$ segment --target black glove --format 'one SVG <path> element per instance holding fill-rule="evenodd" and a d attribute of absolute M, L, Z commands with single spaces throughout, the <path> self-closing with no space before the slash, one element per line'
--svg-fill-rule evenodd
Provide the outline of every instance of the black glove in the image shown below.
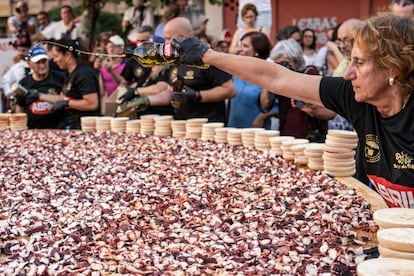
<path fill-rule="evenodd" d="M 131 87 L 127 87 L 127 91 L 121 96 L 117 99 L 121 101 L 121 104 L 125 103 L 131 100 L 132 99 L 137 96 L 136 89 Z"/>
<path fill-rule="evenodd" d="M 25 101 L 25 105 L 28 106 L 34 102 L 39 99 L 39 94 L 37 90 L 28 90 L 27 94 L 24 97 Z"/>
<path fill-rule="evenodd" d="M 69 102 L 70 101 L 66 99 L 64 100 L 58 101 L 52 105 L 52 110 L 53 112 L 64 108 L 68 106 Z"/>
<path fill-rule="evenodd" d="M 148 97 L 144 95 L 140 95 L 140 96 L 134 98 L 128 102 L 121 103 L 118 107 L 116 114 L 117 117 L 125 117 L 129 115 L 129 113 L 135 110 L 139 112 L 142 112 L 146 110 L 150 104 Z"/>
<path fill-rule="evenodd" d="M 203 43 L 195 36 L 190 36 L 192 37 L 180 40 L 173 39 L 171 43 L 179 52 L 179 64 L 200 66 L 204 65 L 203 60 L 202 62 L 202 57 L 206 51 L 210 48 L 210 44 Z"/>
<path fill-rule="evenodd" d="M 181 91 L 174 91 L 171 98 L 171 104 L 174 108 L 178 108 L 183 104 L 189 102 L 200 102 L 201 100 L 201 96 L 200 91 L 197 91 L 192 89 L 188 87 L 186 87 Z"/>

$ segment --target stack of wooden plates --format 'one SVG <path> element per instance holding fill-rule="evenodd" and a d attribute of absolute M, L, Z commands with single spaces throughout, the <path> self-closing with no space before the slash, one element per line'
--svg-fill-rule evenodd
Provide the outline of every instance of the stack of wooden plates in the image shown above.
<path fill-rule="evenodd" d="M 324 151 L 322 146 L 325 144 L 319 143 L 311 143 L 307 144 L 304 150 L 305 155 L 308 159 L 308 164 L 307 162 L 308 167 L 312 170 L 322 170 L 324 169 L 322 156 Z"/>
<path fill-rule="evenodd" d="M 241 134 L 242 142 L 243 146 L 248 147 L 254 148 L 255 144 L 254 145 L 255 139 L 255 133 L 258 131 L 265 130 L 262 128 L 243 128 Z"/>
<path fill-rule="evenodd" d="M 126 129 L 126 122 L 130 119 L 127 117 L 113 117 L 110 123 L 111 127 L 111 131 L 118 133 L 125 133 Z"/>
<path fill-rule="evenodd" d="M 287 140 L 282 141 L 281 150 L 282 148 L 282 156 L 285 160 L 292 161 L 294 160 L 294 153 L 291 148 L 293 147 L 291 146 L 302 144 L 308 144 L 309 142 L 309 140 L 308 139 L 298 138 L 297 139 Z"/>
<path fill-rule="evenodd" d="M 377 239 L 379 243 L 378 248 L 381 257 L 386 257 L 406 259 L 414 260 L 414 228 L 388 228 L 386 229 L 380 229 L 377 233 Z"/>
<path fill-rule="evenodd" d="M 323 157 L 324 163 L 324 171 L 332 176 L 345 177 L 354 175 L 356 171 L 354 158 L 355 154 L 355 149 L 358 143 L 358 138 L 356 132 L 352 131 L 340 130 L 328 130 L 328 133 L 325 142 Z"/>
<path fill-rule="evenodd" d="M 171 120 L 172 136 L 173 137 L 185 137 L 186 133 L 186 120 L 173 120 L 172 122 Z"/>
<path fill-rule="evenodd" d="M 107 131 L 111 130 L 111 122 L 113 117 L 108 116 L 105 116 L 101 117 L 97 117 L 96 120 L 96 130 L 98 133 Z"/>
<path fill-rule="evenodd" d="M 206 123 L 202 124 L 202 127 L 201 140 L 206 141 L 214 141 L 215 131 L 216 128 L 222 128 L 224 127 L 224 123 L 222 122 L 212 122 L 210 123 Z"/>
<path fill-rule="evenodd" d="M 208 119 L 206 118 L 192 118 L 186 120 L 186 138 L 195 139 L 201 138 L 202 129 L 202 125 L 205 123 L 207 123 Z"/>
<path fill-rule="evenodd" d="M 173 116 L 171 115 L 164 115 L 160 116 L 154 117 L 154 135 L 157 136 L 171 136 L 172 134 L 171 121 L 173 120 Z"/>
<path fill-rule="evenodd" d="M 304 144 L 293 145 L 290 149 L 293 153 L 294 157 L 294 162 L 299 165 L 307 165 L 308 163 L 308 159 L 304 152 L 305 149 L 308 144 L 304 143 Z"/>
<path fill-rule="evenodd" d="M 362 262 L 357 267 L 357 275 L 414 275 L 414 209 L 408 208 L 387 208 L 375 211 L 373 217 L 374 221 L 380 228 L 377 233 L 378 249 L 380 256 L 378 259 L 374 259 Z"/>
<path fill-rule="evenodd" d="M 80 118 L 81 128 L 81 130 L 86 131 L 92 131 L 90 132 L 96 131 L 96 121 L 97 117 L 95 116 L 84 116 Z"/>
<path fill-rule="evenodd" d="M 140 133 L 140 120 L 138 119 L 134 119 L 132 120 L 128 120 L 126 123 L 126 133 Z"/>
<path fill-rule="evenodd" d="M 373 216 L 374 222 L 378 225 L 380 229 L 395 228 L 399 228 L 403 227 L 414 228 L 414 208 L 388 208 L 386 209 L 381 209 L 374 212 Z"/>
<path fill-rule="evenodd" d="M 367 260 L 362 262 L 358 264 L 357 269 L 357 276 L 386 276 L 391 275 L 406 276 L 410 276 L 414 275 L 414 261 L 412 260 L 393 258 L 387 258 L 379 257 L 381 258 Z"/>
<path fill-rule="evenodd" d="M 27 114 L 25 113 L 11 113 L 9 117 L 9 124 L 10 130 L 26 130 L 27 128 Z"/>
<path fill-rule="evenodd" d="M 9 118 L 10 114 L 8 113 L 0 113 L 0 130 L 8 130 L 9 128 Z"/>
<path fill-rule="evenodd" d="M 271 149 L 270 140 L 268 140 L 272 137 L 275 137 L 280 135 L 280 132 L 277 130 L 263 130 L 259 131 L 256 131 L 255 133 L 255 137 L 254 144 L 256 149 L 261 150 L 267 150 Z"/>
<path fill-rule="evenodd" d="M 270 151 L 274 153 L 278 156 L 282 156 L 283 155 L 283 151 L 281 148 L 283 141 L 292 140 L 293 140 L 296 138 L 292 136 L 277 136 L 275 137 L 270 137 L 269 140 L 271 148 Z"/>
<path fill-rule="evenodd" d="M 215 131 L 214 141 L 217 143 L 227 143 L 227 139 L 228 131 L 236 128 L 229 127 L 226 127 L 222 128 L 216 128 Z"/>
<path fill-rule="evenodd" d="M 140 129 L 140 133 L 142 134 L 149 135 L 153 135 L 154 133 L 154 117 L 157 117 L 161 115 L 155 114 L 147 114 L 145 115 L 141 115 L 140 118 L 140 125 L 141 123 Z"/>
<path fill-rule="evenodd" d="M 227 142 L 229 145 L 236 146 L 243 145 L 241 137 L 242 129 L 239 129 L 235 128 L 233 129 L 229 129 L 227 133 Z"/>

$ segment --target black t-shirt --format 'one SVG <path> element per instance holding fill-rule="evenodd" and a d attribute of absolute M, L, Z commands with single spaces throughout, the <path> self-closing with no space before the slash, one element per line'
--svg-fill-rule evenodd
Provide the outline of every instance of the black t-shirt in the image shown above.
<path fill-rule="evenodd" d="M 66 79 L 62 90 L 66 99 L 72 99 L 76 100 L 83 99 L 83 96 L 89 94 L 93 93 L 97 94 L 99 102 L 97 109 L 92 111 L 82 111 L 70 108 L 66 109 L 65 115 L 64 119 L 59 126 L 59 128 L 67 128 L 68 126 L 72 129 L 80 129 L 80 117 L 85 116 L 97 116 L 101 115 L 100 108 L 100 104 L 99 87 L 97 75 L 92 67 L 88 65 L 84 64 L 79 66 L 71 73 L 70 73 Z"/>
<path fill-rule="evenodd" d="M 326 77 L 322 79 L 320 89 L 320 96 L 323 103 L 326 107 L 336 112 L 350 121 L 358 134 L 359 140 L 358 151 L 359 155 L 358 170 L 364 168 L 367 176 L 372 183 L 388 204 L 389 206 L 398 207 L 409 207 L 414 208 L 414 120 L 412 119 L 414 112 L 414 100 L 411 96 L 404 109 L 392 117 L 383 118 L 374 106 L 369 104 L 356 102 L 351 82 L 340 78 L 330 78 Z"/>
<path fill-rule="evenodd" d="M 151 67 L 144 67 L 137 61 L 133 59 L 129 59 L 126 63 L 124 68 L 120 75 L 130 84 L 134 82 L 138 83 L 137 84 L 137 88 L 138 87 L 144 86 L 143 85 L 147 79 L 151 71 Z"/>
<path fill-rule="evenodd" d="M 153 77 L 148 77 L 140 87 L 144 87 L 148 86 L 153 85 L 161 81 L 168 83 L 170 78 L 171 67 L 167 66 L 164 66 L 162 70 L 157 74 Z M 172 115 L 174 114 L 174 110 L 171 105 L 161 106 L 154 106 L 150 105 L 147 110 L 144 111 L 139 113 L 138 116 L 140 116 L 146 114 L 151 114 L 168 115 Z"/>
<path fill-rule="evenodd" d="M 202 69 L 191 66 L 180 66 L 172 69 L 170 80 L 170 84 L 174 81 L 177 74 L 184 78 L 185 86 L 187 86 L 194 90 L 201 91 L 211 89 L 217 86 L 219 86 L 232 79 L 233 76 L 211 65 L 208 69 Z M 209 122 L 226 122 L 226 113 L 225 100 L 217 102 L 199 103 L 189 102 L 180 106 L 180 108 L 175 110 L 175 119 L 182 120 L 192 118 L 208 118 Z"/>
<path fill-rule="evenodd" d="M 52 104 L 44 101 L 38 100 L 27 106 L 23 97 L 16 96 L 16 103 L 25 109 L 28 117 L 28 128 L 33 129 L 53 129 L 57 127 L 63 116 L 65 110 L 58 110 L 52 113 Z M 45 94 L 52 94 L 56 95 L 60 94 L 65 78 L 65 74 L 61 72 L 50 70 L 46 79 L 41 81 L 37 81 L 33 79 L 32 74 L 28 75 L 22 79 L 19 83 L 24 87 L 32 90 L 36 90 L 40 93 Z"/>

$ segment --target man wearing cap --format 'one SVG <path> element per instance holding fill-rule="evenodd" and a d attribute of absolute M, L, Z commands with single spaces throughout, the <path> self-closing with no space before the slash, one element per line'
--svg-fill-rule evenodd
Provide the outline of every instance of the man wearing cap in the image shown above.
<path fill-rule="evenodd" d="M 123 39 L 118 35 L 114 35 L 109 38 L 106 48 L 107 53 L 110 57 L 101 61 L 102 63 L 100 67 L 100 74 L 101 74 L 106 92 L 106 96 L 108 97 L 114 92 L 118 85 L 126 83 L 126 82 L 120 74 L 124 70 L 125 66 L 125 60 L 122 56 L 124 53 L 125 43 Z"/>
<path fill-rule="evenodd" d="M 41 46 L 33 46 L 28 53 L 27 60 L 32 73 L 23 78 L 19 83 L 23 87 L 27 90 L 26 92 L 18 90 L 16 92 L 16 101 L 17 105 L 16 110 L 19 112 L 26 112 L 28 120 L 28 129 L 52 129 L 56 128 L 64 113 L 64 110 L 52 111 L 52 104 L 48 102 L 41 100 L 42 96 L 47 94 L 52 95 L 56 95 L 60 94 L 65 78 L 65 74 L 59 71 L 49 70 L 48 59 L 49 59 L 46 50 Z"/>

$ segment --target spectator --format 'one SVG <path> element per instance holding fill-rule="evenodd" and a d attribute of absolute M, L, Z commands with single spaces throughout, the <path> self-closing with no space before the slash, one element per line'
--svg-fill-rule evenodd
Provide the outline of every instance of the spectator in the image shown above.
<path fill-rule="evenodd" d="M 13 64 L 9 69 L 3 76 L 2 81 L 2 89 L 5 96 L 8 97 L 12 92 L 12 85 L 17 82 L 24 78 L 25 76 L 29 74 L 30 70 L 29 66 L 26 59 L 28 52 L 32 45 L 31 44 L 30 37 L 27 33 L 25 36 L 21 36 L 12 44 L 16 49 L 18 54 L 17 63 Z"/>
<path fill-rule="evenodd" d="M 100 73 L 103 79 L 104 87 L 107 97 L 110 97 L 111 95 L 120 84 L 124 84 L 126 82 L 121 75 L 126 63 L 124 58 L 122 57 L 124 53 L 125 49 L 125 42 L 119 35 L 115 35 L 110 37 L 106 47 L 108 55 L 108 58 L 103 58 L 101 64 L 100 69 Z"/>
<path fill-rule="evenodd" d="M 166 6 L 164 7 L 164 11 L 162 16 L 162 20 L 156 27 L 154 34 L 156 36 L 164 38 L 164 27 L 167 22 L 174 18 L 178 17 L 180 14 L 180 8 L 177 4 L 176 2 L 171 2 Z"/>
<path fill-rule="evenodd" d="M 333 73 L 332 76 L 338 77 L 342 77 L 348 66 L 350 62 L 351 57 L 352 45 L 349 40 L 349 36 L 353 28 L 358 25 L 361 21 L 357 19 L 352 18 L 344 21 L 338 29 L 338 36 L 335 42 L 343 56 L 343 58 Z M 345 119 L 345 118 L 338 114 L 335 118 L 329 121 L 329 129 L 335 129 L 352 130 L 352 126 L 350 122 Z"/>
<path fill-rule="evenodd" d="M 239 0 L 238 7 L 239 7 L 238 12 L 237 26 L 238 28 L 242 28 L 244 27 L 244 23 L 241 16 L 239 16 L 243 13 L 241 11 L 245 4 L 249 3 L 253 3 L 256 5 L 258 13 L 256 25 L 263 26 L 270 32 L 272 25 L 272 5 L 270 0 L 254 0 L 256 1 L 248 0 Z"/>
<path fill-rule="evenodd" d="M 319 68 L 323 73 L 324 76 L 331 76 L 335 68 L 337 67 L 344 57 L 343 56 L 335 42 L 333 42 L 337 40 L 337 28 L 341 25 L 339 25 L 334 28 L 331 28 L 327 33 L 328 40 L 323 47 L 320 48 L 315 59 L 315 66 Z"/>
<path fill-rule="evenodd" d="M 261 92 L 262 88 L 234 76 L 233 81 L 236 93 L 236 96 L 229 100 L 229 115 L 227 124 L 229 127 L 244 128 L 254 127 L 270 129 L 271 123 L 270 118 L 277 114 L 277 105 L 273 101 L 273 105 L 264 112 L 260 108 L 258 99 Z M 254 31 L 244 34 L 241 40 L 241 48 L 240 55 L 248 56 L 265 59 L 269 56 L 272 46 L 267 36 L 263 33 Z"/>
<path fill-rule="evenodd" d="M 36 17 L 38 25 L 37 28 L 37 32 L 41 32 L 42 31 L 52 23 L 51 21 L 48 13 L 44 11 L 40 11 L 37 15 Z"/>
<path fill-rule="evenodd" d="M 217 42 L 215 46 L 215 50 L 219 52 L 228 53 L 229 47 L 228 43 L 224 40 L 221 40 L 217 41 Z"/>
<path fill-rule="evenodd" d="M 233 35 L 231 43 L 229 49 L 229 53 L 236 54 L 238 54 L 240 50 L 240 40 L 242 36 L 246 33 L 253 31 L 257 31 L 262 32 L 268 35 L 268 30 L 261 26 L 256 25 L 256 22 L 258 14 L 257 10 L 255 5 L 253 4 L 247 3 L 249 4 L 244 5 L 241 12 L 241 15 L 245 25 L 243 28 L 238 28 Z"/>
<path fill-rule="evenodd" d="M 193 29 L 193 34 L 197 36 L 203 33 L 205 33 L 207 27 L 208 19 L 206 19 L 204 15 L 198 13 L 193 9 L 190 7 L 192 6 L 187 3 L 190 1 L 186 0 L 176 0 L 176 2 L 179 8 L 180 12 L 179 16 L 187 18 L 190 22 Z"/>
<path fill-rule="evenodd" d="M 279 104 L 279 129 L 281 135 L 289 135 L 298 138 L 307 138 L 313 142 L 324 142 L 328 127 L 328 120 L 333 118 L 336 114 L 333 112 L 321 106 L 308 103 L 304 103 L 303 105 L 296 105 L 293 100 L 288 97 L 282 96 L 277 96 Z M 308 74 L 319 74 L 319 70 L 314 67 L 306 67 L 301 46 L 293 39 L 283 40 L 278 42 L 272 50 L 269 58 L 276 63 L 280 64 L 293 71 L 304 72 Z M 277 90 L 271 92 L 278 94 Z M 266 89 L 263 93 L 269 93 Z"/>
<path fill-rule="evenodd" d="M 32 35 L 31 38 L 34 41 L 53 39 L 57 40 L 64 39 L 71 39 L 73 40 L 78 38 L 78 27 L 79 29 L 78 23 L 81 17 L 75 17 L 72 7 L 68 5 L 65 5 L 60 8 L 60 16 L 61 20 L 56 22 L 52 23 L 43 30 Z"/>
<path fill-rule="evenodd" d="M 18 112 L 26 112 L 28 120 L 28 129 L 55 129 L 63 117 L 64 110 L 58 110 L 55 112 L 52 111 L 52 104 L 41 100 L 39 100 L 39 94 L 46 94 L 57 95 L 61 92 L 65 77 L 65 75 L 61 72 L 49 70 L 48 61 L 49 58 L 45 49 L 41 46 L 34 46 L 29 51 L 27 56 L 29 67 L 31 68 L 32 74 L 27 75 L 18 83 L 29 91 L 27 94 L 18 93 L 16 96 L 16 101 L 17 105 L 16 110 Z"/>
<path fill-rule="evenodd" d="M 277 42 L 282 40 L 289 39 L 293 39 L 300 43 L 301 36 L 300 34 L 301 32 L 298 26 L 294 25 L 288 25 L 279 30 L 276 36 L 276 40 Z"/>
<path fill-rule="evenodd" d="M 131 40 L 130 46 L 136 47 L 134 46 L 138 45 L 140 42 L 147 41 L 153 41 L 154 36 L 153 32 L 154 33 L 153 27 L 148 25 L 144 25 L 140 27 L 139 27 L 137 32 L 136 37 L 132 42 Z M 163 38 L 157 37 L 158 39 L 162 39 Z M 156 42 L 160 42 L 162 41 L 158 41 Z"/>
<path fill-rule="evenodd" d="M 153 13 L 153 9 L 150 1 L 138 0 L 132 0 L 132 6 L 125 10 L 122 21 L 121 25 L 122 31 L 124 38 L 130 41 L 135 40 L 136 33 L 138 28 L 143 25 L 147 25 L 152 26 L 154 25 Z"/>
<path fill-rule="evenodd" d="M 399 16 L 406 17 L 410 17 L 414 15 L 414 4 L 413 0 L 392 0 L 391 7 L 392 14 Z"/>
<path fill-rule="evenodd" d="M 57 127 L 63 129 L 80 129 L 80 118 L 83 116 L 96 116 L 101 115 L 98 77 L 92 67 L 86 64 L 81 64 L 79 56 L 80 52 L 79 41 L 62 39 L 53 45 L 52 51 L 55 61 L 60 68 L 68 71 L 69 74 L 65 81 L 60 95 L 46 95 L 40 94 L 39 99 L 47 101 L 53 104 L 52 110 L 65 109 L 64 117 Z"/>
<path fill-rule="evenodd" d="M 305 61 L 305 65 L 308 66 L 314 65 L 314 62 L 317 55 L 316 42 L 317 39 L 314 30 L 310 28 L 305 28 L 301 33 L 301 44 L 300 42 L 303 52 L 303 56 Z"/>
<path fill-rule="evenodd" d="M 24 1 L 18 1 L 15 6 L 13 13 L 14 15 L 9 17 L 7 21 L 8 30 L 11 35 L 15 38 L 19 36 L 20 32 L 24 30 L 30 34 L 34 33 L 36 29 L 36 17 L 30 16 L 28 4 Z"/>
<path fill-rule="evenodd" d="M 166 106 L 173 102 L 175 107 L 175 111 L 174 118 L 179 120 L 202 117 L 207 118 L 211 122 L 226 122 L 226 109 L 225 100 L 234 96 L 235 94 L 231 75 L 227 74 L 213 66 L 203 69 L 197 67 L 184 65 L 173 68 L 171 74 L 169 83 L 173 84 L 174 80 L 178 79 L 182 79 L 185 85 L 183 91 L 175 91 L 167 90 L 155 95 L 146 96 L 142 96 L 145 100 L 141 100 L 143 105 L 138 108 L 143 108 L 143 106 Z M 190 37 L 193 33 L 193 29 L 189 20 L 183 17 L 177 17 L 167 23 L 164 30 L 164 34 L 167 44 L 173 39 L 181 39 Z"/>

